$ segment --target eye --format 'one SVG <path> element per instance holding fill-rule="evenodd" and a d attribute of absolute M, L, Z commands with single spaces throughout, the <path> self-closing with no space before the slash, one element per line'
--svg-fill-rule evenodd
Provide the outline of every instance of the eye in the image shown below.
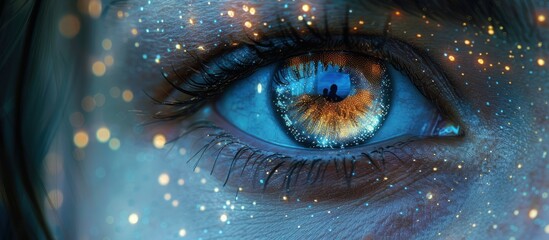
<path fill-rule="evenodd" d="M 217 111 L 227 121 L 246 134 L 253 136 L 258 140 L 283 147 L 298 148 L 347 148 L 405 137 L 457 136 L 460 132 L 459 126 L 442 116 L 438 109 L 424 97 L 412 83 L 410 79 L 394 68 L 389 62 L 371 56 L 344 51 L 326 51 L 305 54 L 288 58 L 278 63 L 271 64 L 262 68 L 247 78 L 237 82 L 223 93 L 216 105 Z"/>
<path fill-rule="evenodd" d="M 321 187 L 314 182 L 333 181 L 336 187 L 343 187 L 339 181 L 344 180 L 346 186 L 351 186 L 351 179 L 356 179 L 356 187 L 371 196 L 396 183 L 412 182 L 440 163 L 429 161 L 425 154 L 436 146 L 438 138 L 447 138 L 449 143 L 463 134 L 457 113 L 462 104 L 442 70 L 423 53 L 403 42 L 382 36 L 358 36 L 313 38 L 285 38 L 240 45 L 218 57 L 206 61 L 199 59 L 196 65 L 188 67 L 187 71 L 176 70 L 172 73 L 164 73 L 164 77 L 177 90 L 173 100 L 161 102 L 166 106 L 153 116 L 158 119 L 172 119 L 183 117 L 190 123 L 173 141 L 185 137 L 185 142 L 202 145 L 186 162 L 206 168 L 224 184 L 254 192 L 258 186 L 265 191 L 276 190 L 277 186 L 289 191 L 293 187 L 306 186 L 301 194 L 311 197 L 320 194 Z M 334 194 L 347 194 L 344 189 L 331 188 Z"/>

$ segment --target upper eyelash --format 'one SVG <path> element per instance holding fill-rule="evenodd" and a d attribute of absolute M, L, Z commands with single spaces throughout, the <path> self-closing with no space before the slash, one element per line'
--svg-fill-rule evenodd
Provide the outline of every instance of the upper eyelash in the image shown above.
<path fill-rule="evenodd" d="M 246 44 L 235 51 L 227 54 L 233 54 L 229 66 L 218 62 L 207 61 L 191 53 L 187 53 L 197 62 L 193 65 L 184 66 L 190 73 L 191 77 L 184 76 L 172 65 L 173 72 L 171 76 L 166 72 L 162 72 L 162 76 L 175 90 L 184 94 L 188 97 L 184 100 L 153 100 L 156 104 L 169 106 L 151 115 L 153 119 L 145 124 L 162 121 L 188 117 L 198 110 L 203 104 L 223 93 L 224 89 L 233 82 L 246 77 L 253 73 L 259 68 L 283 58 L 291 57 L 286 54 L 299 47 L 299 52 L 293 54 L 297 56 L 305 52 L 333 46 L 332 48 L 339 47 L 348 47 L 358 46 L 362 47 L 364 52 L 387 61 L 385 53 L 396 59 L 390 61 L 397 70 L 403 70 L 410 78 L 416 87 L 429 99 L 437 103 L 435 107 L 444 115 L 457 123 L 459 119 L 454 111 L 456 105 L 461 103 L 459 96 L 448 81 L 445 73 L 427 56 L 413 47 L 394 39 L 390 46 L 386 43 L 390 40 L 386 35 L 389 30 L 388 23 L 383 36 L 371 35 L 366 42 L 361 42 L 362 36 L 345 36 L 338 38 L 328 32 L 323 35 L 316 34 L 301 36 L 291 24 L 286 24 L 282 31 L 282 38 L 270 39 L 263 41 L 251 39 L 252 44 Z M 403 45 L 407 47 L 401 50 L 412 51 L 414 59 L 402 59 L 402 56 L 394 56 L 384 52 Z M 242 57 L 238 58 L 240 51 L 253 55 L 254 60 L 247 60 Z M 414 69 L 413 65 L 426 65 L 419 69 Z M 441 79 L 435 83 L 431 80 L 436 78 Z M 276 55 L 274 53 L 284 53 L 284 56 Z M 435 90 L 425 90 L 430 86 Z M 391 49 L 382 49 L 387 45 Z M 279 47 L 274 46 L 278 40 Z M 176 83 L 183 82 L 182 86 Z M 404 60 L 408 63 L 398 62 Z M 443 101 L 447 99 L 451 101 Z"/>
<path fill-rule="evenodd" d="M 171 112 L 164 112 L 160 111 L 153 114 L 152 117 L 155 120 L 171 120 L 179 117 L 191 115 L 197 109 L 208 99 L 216 96 L 222 92 L 223 88 L 215 84 L 224 83 L 228 84 L 234 81 L 242 78 L 255 71 L 260 65 L 256 65 L 254 69 L 249 70 L 249 64 L 244 63 L 237 59 L 232 59 L 230 68 L 216 65 L 222 72 L 216 74 L 209 72 L 208 61 L 191 52 L 186 53 L 194 60 L 194 64 L 185 66 L 189 71 L 199 75 L 203 83 L 181 76 L 172 63 L 171 69 L 178 82 L 183 82 L 190 90 L 182 88 L 172 80 L 168 78 L 168 73 L 163 71 L 162 76 L 174 89 L 191 97 L 189 100 L 159 100 L 147 94 L 155 103 L 179 108 Z M 281 22 L 278 22 L 282 35 L 283 46 L 294 46 L 306 40 L 299 34 L 297 29 L 287 22 L 283 26 Z M 264 62 L 267 54 L 260 48 L 273 48 L 273 42 L 269 41 L 265 42 L 256 40 L 251 35 L 247 35 L 247 40 L 252 43 L 243 46 L 250 49 L 260 58 L 260 62 Z M 316 29 L 306 24 L 303 24 L 321 43 L 333 37 L 329 30 L 327 14 L 325 12 L 324 35 L 320 34 Z M 345 39 L 348 39 L 349 32 L 348 19 L 348 11 L 345 11 L 345 20 L 343 24 L 343 34 Z M 271 58 L 271 62 L 277 60 Z M 242 69 L 248 69 L 248 71 L 242 71 Z M 149 124 L 155 121 L 152 121 L 144 124 Z"/>

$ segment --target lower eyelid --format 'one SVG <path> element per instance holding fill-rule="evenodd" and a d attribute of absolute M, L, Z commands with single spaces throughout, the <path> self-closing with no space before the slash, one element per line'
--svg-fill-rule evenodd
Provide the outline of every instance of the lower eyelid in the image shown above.
<path fill-rule="evenodd" d="M 333 157 L 313 158 L 294 158 L 264 150 L 260 150 L 245 143 L 240 142 L 224 130 L 209 124 L 208 126 L 192 132 L 181 141 L 186 142 L 194 142 L 193 146 L 198 152 L 187 154 L 194 157 L 188 160 L 190 166 L 198 166 L 210 173 L 223 185 L 236 191 L 241 191 L 245 194 L 296 195 L 303 199 L 356 199 L 360 197 L 367 197 L 373 199 L 385 197 L 389 192 L 399 190 L 392 188 L 396 185 L 407 185 L 421 179 L 434 172 L 433 169 L 440 169 L 439 174 L 444 170 L 452 173 L 454 162 L 437 162 L 430 160 L 425 142 L 429 140 L 396 144 L 389 149 L 380 148 L 376 151 L 370 151 L 368 156 L 359 154 L 353 157 L 347 151 Z M 275 174 L 270 177 L 266 172 L 277 170 Z"/>

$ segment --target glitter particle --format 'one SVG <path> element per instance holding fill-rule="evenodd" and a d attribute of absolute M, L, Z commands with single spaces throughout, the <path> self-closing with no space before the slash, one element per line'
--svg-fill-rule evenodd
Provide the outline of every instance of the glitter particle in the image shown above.
<path fill-rule="evenodd" d="M 488 26 L 488 34 L 490 35 L 494 35 L 495 33 L 493 27 L 494 26 L 489 25 L 491 26 Z"/>
<path fill-rule="evenodd" d="M 260 83 L 258 83 L 257 87 L 257 91 L 258 93 L 262 93 L 262 84 Z"/>
<path fill-rule="evenodd" d="M 105 56 L 104 61 L 104 63 L 108 66 L 112 66 L 114 62 L 114 58 L 110 55 L 106 55 L 108 56 Z"/>
<path fill-rule="evenodd" d="M 540 66 L 544 66 L 545 64 L 545 60 L 541 58 L 540 58 L 537 60 L 537 64 Z"/>
<path fill-rule="evenodd" d="M 75 37 L 79 32 L 80 28 L 80 23 L 79 19 L 75 16 L 71 14 L 67 14 L 61 18 L 58 25 L 59 31 L 64 37 L 71 38 Z"/>
<path fill-rule="evenodd" d="M 73 140 L 76 147 L 81 148 L 82 148 L 86 147 L 89 141 L 89 139 L 88 134 L 84 131 L 78 131 L 74 136 Z"/>
<path fill-rule="evenodd" d="M 546 21 L 546 17 L 543 15 L 541 14 L 537 16 L 537 21 L 541 23 L 545 22 Z"/>
<path fill-rule="evenodd" d="M 97 130 L 96 135 L 98 141 L 103 143 L 108 141 L 110 138 L 110 131 L 109 129 L 105 127 L 102 127 Z"/>
<path fill-rule="evenodd" d="M 220 221 L 222 222 L 226 222 L 228 220 L 228 216 L 226 214 L 222 214 L 220 217 Z"/>
<path fill-rule="evenodd" d="M 179 236 L 181 237 L 185 237 L 187 233 L 186 234 L 186 230 L 182 228 L 182 229 L 179 230 Z"/>
<path fill-rule="evenodd" d="M 530 213 L 528 214 L 530 219 L 532 219 L 536 218 L 538 214 L 538 210 L 536 209 L 532 209 L 528 212 Z"/>
<path fill-rule="evenodd" d="M 106 40 L 105 38 L 102 42 L 102 46 L 104 50 L 110 50 L 112 47 L 112 42 L 111 40 L 107 38 Z"/>
<path fill-rule="evenodd" d="M 170 178 L 168 174 L 166 173 L 161 173 L 158 178 L 158 183 L 163 186 L 165 186 L 169 184 Z"/>
<path fill-rule="evenodd" d="M 129 215 L 128 220 L 130 224 L 136 224 L 139 220 L 139 216 L 135 213 L 133 213 Z"/>
<path fill-rule="evenodd" d="M 153 143 L 154 147 L 158 149 L 162 149 L 166 143 L 166 139 L 164 135 L 160 134 L 156 134 L 153 138 Z"/>
<path fill-rule="evenodd" d="M 245 27 L 250 28 L 252 27 L 252 23 L 248 21 L 247 20 L 244 24 Z"/>
<path fill-rule="evenodd" d="M 92 66 L 92 71 L 95 76 L 100 77 L 104 75 L 106 71 L 106 65 L 101 61 L 96 61 Z"/>
<path fill-rule="evenodd" d="M 122 97 L 125 102 L 131 102 L 133 98 L 133 92 L 130 90 L 124 90 L 122 94 Z"/>
<path fill-rule="evenodd" d="M 302 4 L 302 9 L 304 12 L 308 12 L 310 10 L 310 6 L 308 4 L 304 4 L 303 6 Z"/>
<path fill-rule="evenodd" d="M 109 142 L 109 148 L 112 150 L 118 150 L 120 147 L 120 140 L 116 138 L 112 138 Z"/>
<path fill-rule="evenodd" d="M 231 16 L 231 18 L 235 16 L 235 12 L 231 10 L 230 9 L 227 13 L 230 18 Z"/>
<path fill-rule="evenodd" d="M 96 18 L 101 17 L 102 7 L 101 1 L 97 0 L 93 0 L 89 2 L 88 7 L 88 12 L 91 17 Z"/>

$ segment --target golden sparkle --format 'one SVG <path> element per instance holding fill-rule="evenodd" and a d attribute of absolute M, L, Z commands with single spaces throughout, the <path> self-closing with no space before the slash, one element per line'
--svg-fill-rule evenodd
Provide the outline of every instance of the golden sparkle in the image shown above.
<path fill-rule="evenodd" d="M 488 31 L 487 31 L 489 35 L 494 35 L 495 33 L 492 25 L 488 26 Z"/>
<path fill-rule="evenodd" d="M 537 59 L 537 64 L 540 66 L 544 66 L 545 64 L 545 60 L 541 58 Z"/>
<path fill-rule="evenodd" d="M 76 147 L 81 148 L 82 148 L 86 147 L 89 141 L 89 139 L 88 134 L 84 131 L 79 131 L 74 135 L 73 140 L 73 141 Z"/>
<path fill-rule="evenodd" d="M 125 102 L 131 102 L 133 99 L 133 92 L 130 90 L 124 90 L 122 94 L 122 97 Z"/>
<path fill-rule="evenodd" d="M 106 71 L 106 65 L 101 61 L 96 61 L 92 66 L 92 71 L 95 76 L 100 77 L 104 75 Z"/>
<path fill-rule="evenodd" d="M 541 14 L 537 16 L 537 20 L 539 23 L 543 23 L 547 20 L 546 19 L 545 15 Z"/>
<path fill-rule="evenodd" d="M 538 215 L 538 210 L 534 208 L 530 210 L 528 215 L 530 219 L 533 219 L 537 217 Z"/>
<path fill-rule="evenodd" d="M 110 130 L 106 127 L 102 127 L 97 130 L 96 135 L 98 141 L 103 143 L 108 141 L 109 140 L 111 135 Z"/>
<path fill-rule="evenodd" d="M 166 173 L 161 173 L 158 178 L 158 183 L 163 186 L 165 186 L 169 184 L 170 178 L 168 174 Z"/>
<path fill-rule="evenodd" d="M 68 38 L 72 38 L 76 36 L 79 32 L 80 28 L 80 21 L 76 16 L 71 14 L 66 14 L 68 15 L 63 16 L 59 22 L 58 25 L 59 31 L 64 37 Z"/>
<path fill-rule="evenodd" d="M 154 147 L 158 149 L 162 149 L 166 143 L 166 139 L 164 135 L 160 134 L 156 134 L 153 138 L 153 143 Z"/>
<path fill-rule="evenodd" d="M 96 18 L 100 17 L 102 10 L 102 5 L 100 0 L 91 0 L 88 4 L 88 12 L 91 17 Z"/>

